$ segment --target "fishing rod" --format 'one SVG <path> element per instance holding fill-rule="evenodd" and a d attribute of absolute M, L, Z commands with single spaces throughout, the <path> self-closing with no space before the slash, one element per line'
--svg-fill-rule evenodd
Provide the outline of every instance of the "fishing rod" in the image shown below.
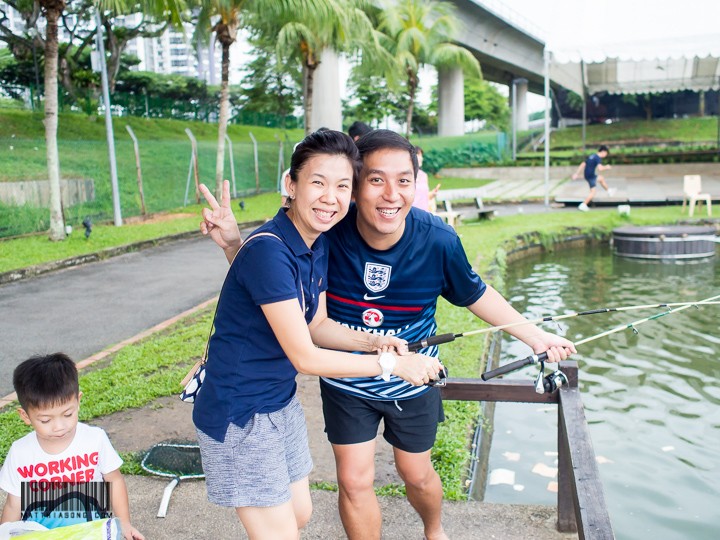
<path fill-rule="evenodd" d="M 541 373 L 536 381 L 536 390 L 539 394 L 545 391 L 552 391 L 563 384 L 567 384 L 567 379 L 563 373 L 558 371 L 543 379 L 544 364 L 548 358 L 547 352 L 535 354 L 499 367 L 481 374 L 481 378 L 485 381 L 516 370 L 528 365 L 539 363 L 541 367 Z M 612 334 L 628 329 L 637 334 L 636 327 L 646 322 L 652 321 L 668 315 L 682 311 L 691 307 L 697 307 L 701 305 L 711 305 L 719 303 L 720 295 L 695 302 L 677 303 L 675 308 L 622 325 L 575 342 L 576 347 Z"/>
<path fill-rule="evenodd" d="M 553 322 L 575 317 L 605 313 L 658 308 L 692 307 L 700 303 L 709 305 L 720 304 L 720 301 L 714 299 L 720 298 L 720 294 L 711 300 L 698 301 L 625 306 L 610 308 L 601 308 L 566 314 L 553 316 L 546 316 L 534 319 L 511 323 L 460 333 L 449 333 L 432 336 L 420 341 L 408 343 L 408 351 L 416 351 L 427 347 L 451 342 L 458 338 L 487 333 L 494 333 L 509 328 L 518 326 L 548 322 Z"/>

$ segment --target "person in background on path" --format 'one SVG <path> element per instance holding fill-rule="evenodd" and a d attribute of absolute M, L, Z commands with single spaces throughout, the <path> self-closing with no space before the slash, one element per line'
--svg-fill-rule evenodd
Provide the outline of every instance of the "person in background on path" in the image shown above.
<path fill-rule="evenodd" d="M 371 127 L 365 123 L 361 121 L 355 121 L 348 129 L 348 134 L 352 137 L 353 141 L 357 141 L 361 137 L 366 134 L 372 131 Z"/>
<path fill-rule="evenodd" d="M 418 145 L 415 148 L 417 154 L 418 168 L 415 185 L 416 185 L 415 194 L 415 198 L 413 202 L 413 206 L 426 211 L 436 212 L 436 197 L 441 184 L 438 184 L 431 192 L 429 189 L 429 179 L 427 174 L 421 169 L 423 161 L 423 151 Z"/>
<path fill-rule="evenodd" d="M 14 442 L 0 471 L 0 488 L 8 492 L 0 523 L 20 521 L 25 510 L 21 506 L 21 493 L 25 483 L 42 486 L 51 483 L 85 484 L 106 482 L 110 484 L 110 497 L 113 515 L 120 521 L 123 537 L 127 540 L 144 540 L 144 536 L 131 526 L 127 488 L 120 470 L 122 460 L 111 444 L 104 430 L 78 422 L 79 405 L 82 394 L 79 390 L 78 374 L 76 364 L 63 352 L 44 356 L 34 356 L 18 365 L 13 372 L 13 383 L 20 406 L 18 413 L 25 423 L 35 430 Z M 29 517 L 49 529 L 88 522 L 87 516 L 68 517 L 69 513 L 80 515 L 80 512 L 68 512 L 62 504 L 46 517 L 42 506 Z M 92 496 L 93 491 L 77 491 Z M 95 511 L 92 507 L 85 511 Z"/>
<path fill-rule="evenodd" d="M 209 501 L 219 506 L 233 507 L 251 539 L 296 539 L 312 513 L 308 476 L 312 468 L 304 414 L 295 390 L 297 373 L 335 377 L 365 377 L 388 381 L 393 374 L 414 388 L 435 379 L 442 366 L 437 359 L 419 354 L 397 355 L 389 351 L 407 352 L 406 342 L 396 337 L 352 330 L 326 317 L 329 246 L 324 234 L 347 214 L 355 179 L 361 164 L 359 151 L 348 134 L 327 130 L 308 135 L 293 152 L 288 184 L 289 208 L 281 208 L 273 219 L 256 230 L 243 245 L 237 225 L 225 229 L 216 225 L 224 219 L 233 222 L 228 183 L 223 184 L 222 204 L 218 204 L 205 185 L 200 188 L 212 209 L 203 208 L 202 230 L 216 240 L 223 237 L 226 256 L 231 266 L 220 293 L 203 386 L 194 403 L 193 420 L 196 425 Z M 362 351 L 365 355 L 338 351 Z"/>
<path fill-rule="evenodd" d="M 355 202 L 344 219 L 326 235 L 330 244 L 327 314 L 343 326 L 379 335 L 394 336 L 413 342 L 423 340 L 436 333 L 435 312 L 439 295 L 459 307 L 464 307 L 491 325 L 528 321 L 495 290 L 483 282 L 470 265 L 457 233 L 438 217 L 412 207 L 418 165 L 415 147 L 401 136 L 389 130 L 375 130 L 356 141 L 364 164 L 354 194 Z M 447 540 L 441 521 L 443 489 L 430 457 L 439 424 L 444 418 L 439 387 L 412 387 L 395 376 L 386 381 L 377 377 L 347 378 L 321 378 L 321 390 L 326 429 L 335 456 L 339 488 L 339 511 L 348 539 L 381 539 L 382 513 L 374 490 L 376 437 L 381 419 L 384 424 L 383 436 L 393 447 L 395 465 L 406 487 L 407 499 L 420 516 L 427 540 Z M 563 360 L 576 350 L 570 341 L 529 324 L 507 330 L 538 354 L 547 351 L 551 363 Z M 239 228 L 233 216 L 204 212 L 201 231 L 217 230 L 213 238 L 229 257 L 241 247 Z M 433 346 L 421 350 L 431 356 L 439 356 L 439 347 Z"/>
<path fill-rule="evenodd" d="M 609 196 L 613 196 L 615 192 L 615 188 L 609 188 L 603 176 L 596 174 L 599 172 L 611 169 L 611 165 L 603 165 L 601 161 L 609 155 L 609 150 L 607 146 L 601 145 L 596 153 L 592 154 L 583 162 L 578 167 L 577 171 L 571 176 L 574 181 L 584 173 L 584 178 L 589 183 L 590 191 L 586 198 L 578 207 L 579 211 L 587 212 L 589 209 L 589 205 L 596 193 L 596 185 L 598 181 L 607 192 Z"/>

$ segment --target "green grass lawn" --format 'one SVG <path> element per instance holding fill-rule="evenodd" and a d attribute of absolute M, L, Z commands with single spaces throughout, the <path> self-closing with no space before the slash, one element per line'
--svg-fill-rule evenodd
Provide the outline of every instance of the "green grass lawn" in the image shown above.
<path fill-rule="evenodd" d="M 176 394 L 179 390 L 178 383 L 201 352 L 213 307 L 210 307 L 136 344 L 125 347 L 101 365 L 82 371 L 80 384 L 84 394 L 80 418 L 84 421 L 129 408 L 145 406 L 158 397 Z M 606 233 L 616 226 L 632 223 L 638 225 L 675 223 L 680 217 L 679 207 L 654 208 L 634 208 L 630 218 L 620 217 L 614 209 L 605 210 L 599 209 L 589 213 L 558 213 L 546 215 L 540 220 L 530 214 L 499 217 L 491 221 L 469 222 L 457 228 L 470 260 L 480 275 L 492 276 L 491 283 L 502 292 L 502 273 L 490 273 L 491 267 L 497 265 L 501 271 L 504 249 L 514 246 L 516 237 L 535 232 L 548 247 L 564 232 L 596 234 Z M 437 442 L 433 450 L 433 460 L 442 478 L 446 499 L 461 499 L 465 497 L 464 481 L 468 472 L 470 455 L 468 438 L 478 418 L 479 407 L 478 403 L 453 401 L 445 404 L 447 420 L 440 427 Z M 478 377 L 485 340 L 476 338 L 456 341 L 443 346 L 442 353 L 453 377 Z M 441 299 L 438 304 L 438 333 L 457 332 L 478 328 L 478 322 L 468 310 L 458 309 Z M 0 460 L 4 458 L 12 441 L 28 431 L 14 411 L 0 412 L 0 429 L 4 435 L 0 442 Z M 147 228 L 146 236 L 169 234 L 192 224 L 183 219 L 116 229 L 118 243 L 128 243 L 127 231 Z M 12 240 L 13 250 L 37 251 L 36 238 Z M 138 456 L 125 455 L 124 473 L 138 473 Z M 378 492 L 389 494 L 403 491 L 397 486 L 382 486 Z M 74 244 L 68 243 L 63 258 L 74 248 Z M 192 218 L 196 227 L 198 218 Z M 3 248 L 10 242 L 1 242 Z"/>
<path fill-rule="evenodd" d="M 659 141 L 675 141 L 689 143 L 717 141 L 718 133 L 718 117 L 698 117 L 697 118 L 642 120 L 632 120 L 622 121 L 607 125 L 603 124 L 595 124 L 586 127 L 586 144 L 592 148 L 601 144 L 628 142 Z M 579 149 L 582 143 L 582 127 L 577 126 L 552 132 L 551 141 L 552 147 L 572 147 Z"/>

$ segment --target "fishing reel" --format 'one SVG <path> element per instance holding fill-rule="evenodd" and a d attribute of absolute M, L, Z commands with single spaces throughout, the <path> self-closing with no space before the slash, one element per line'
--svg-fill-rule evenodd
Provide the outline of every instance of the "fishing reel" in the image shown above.
<path fill-rule="evenodd" d="M 547 375 L 545 375 L 545 362 L 540 360 L 540 370 L 535 380 L 535 392 L 539 394 L 549 393 L 553 393 L 563 386 L 569 384 L 568 377 L 563 372 L 558 369 Z"/>
<path fill-rule="evenodd" d="M 448 373 L 447 368 L 443 365 L 441 370 L 438 373 L 437 379 L 430 380 L 427 384 L 427 386 L 442 387 L 446 387 Z"/>

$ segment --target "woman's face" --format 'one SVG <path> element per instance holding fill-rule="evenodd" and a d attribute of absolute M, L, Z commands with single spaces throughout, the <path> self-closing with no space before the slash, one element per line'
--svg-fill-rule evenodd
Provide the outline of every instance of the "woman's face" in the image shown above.
<path fill-rule="evenodd" d="M 311 246 L 320 234 L 328 230 L 342 219 L 347 213 L 351 199 L 353 171 L 350 161 L 345 156 L 320 154 L 309 158 L 299 171 L 297 181 L 289 181 L 287 187 L 292 200 L 288 215 L 309 247 Z"/>

